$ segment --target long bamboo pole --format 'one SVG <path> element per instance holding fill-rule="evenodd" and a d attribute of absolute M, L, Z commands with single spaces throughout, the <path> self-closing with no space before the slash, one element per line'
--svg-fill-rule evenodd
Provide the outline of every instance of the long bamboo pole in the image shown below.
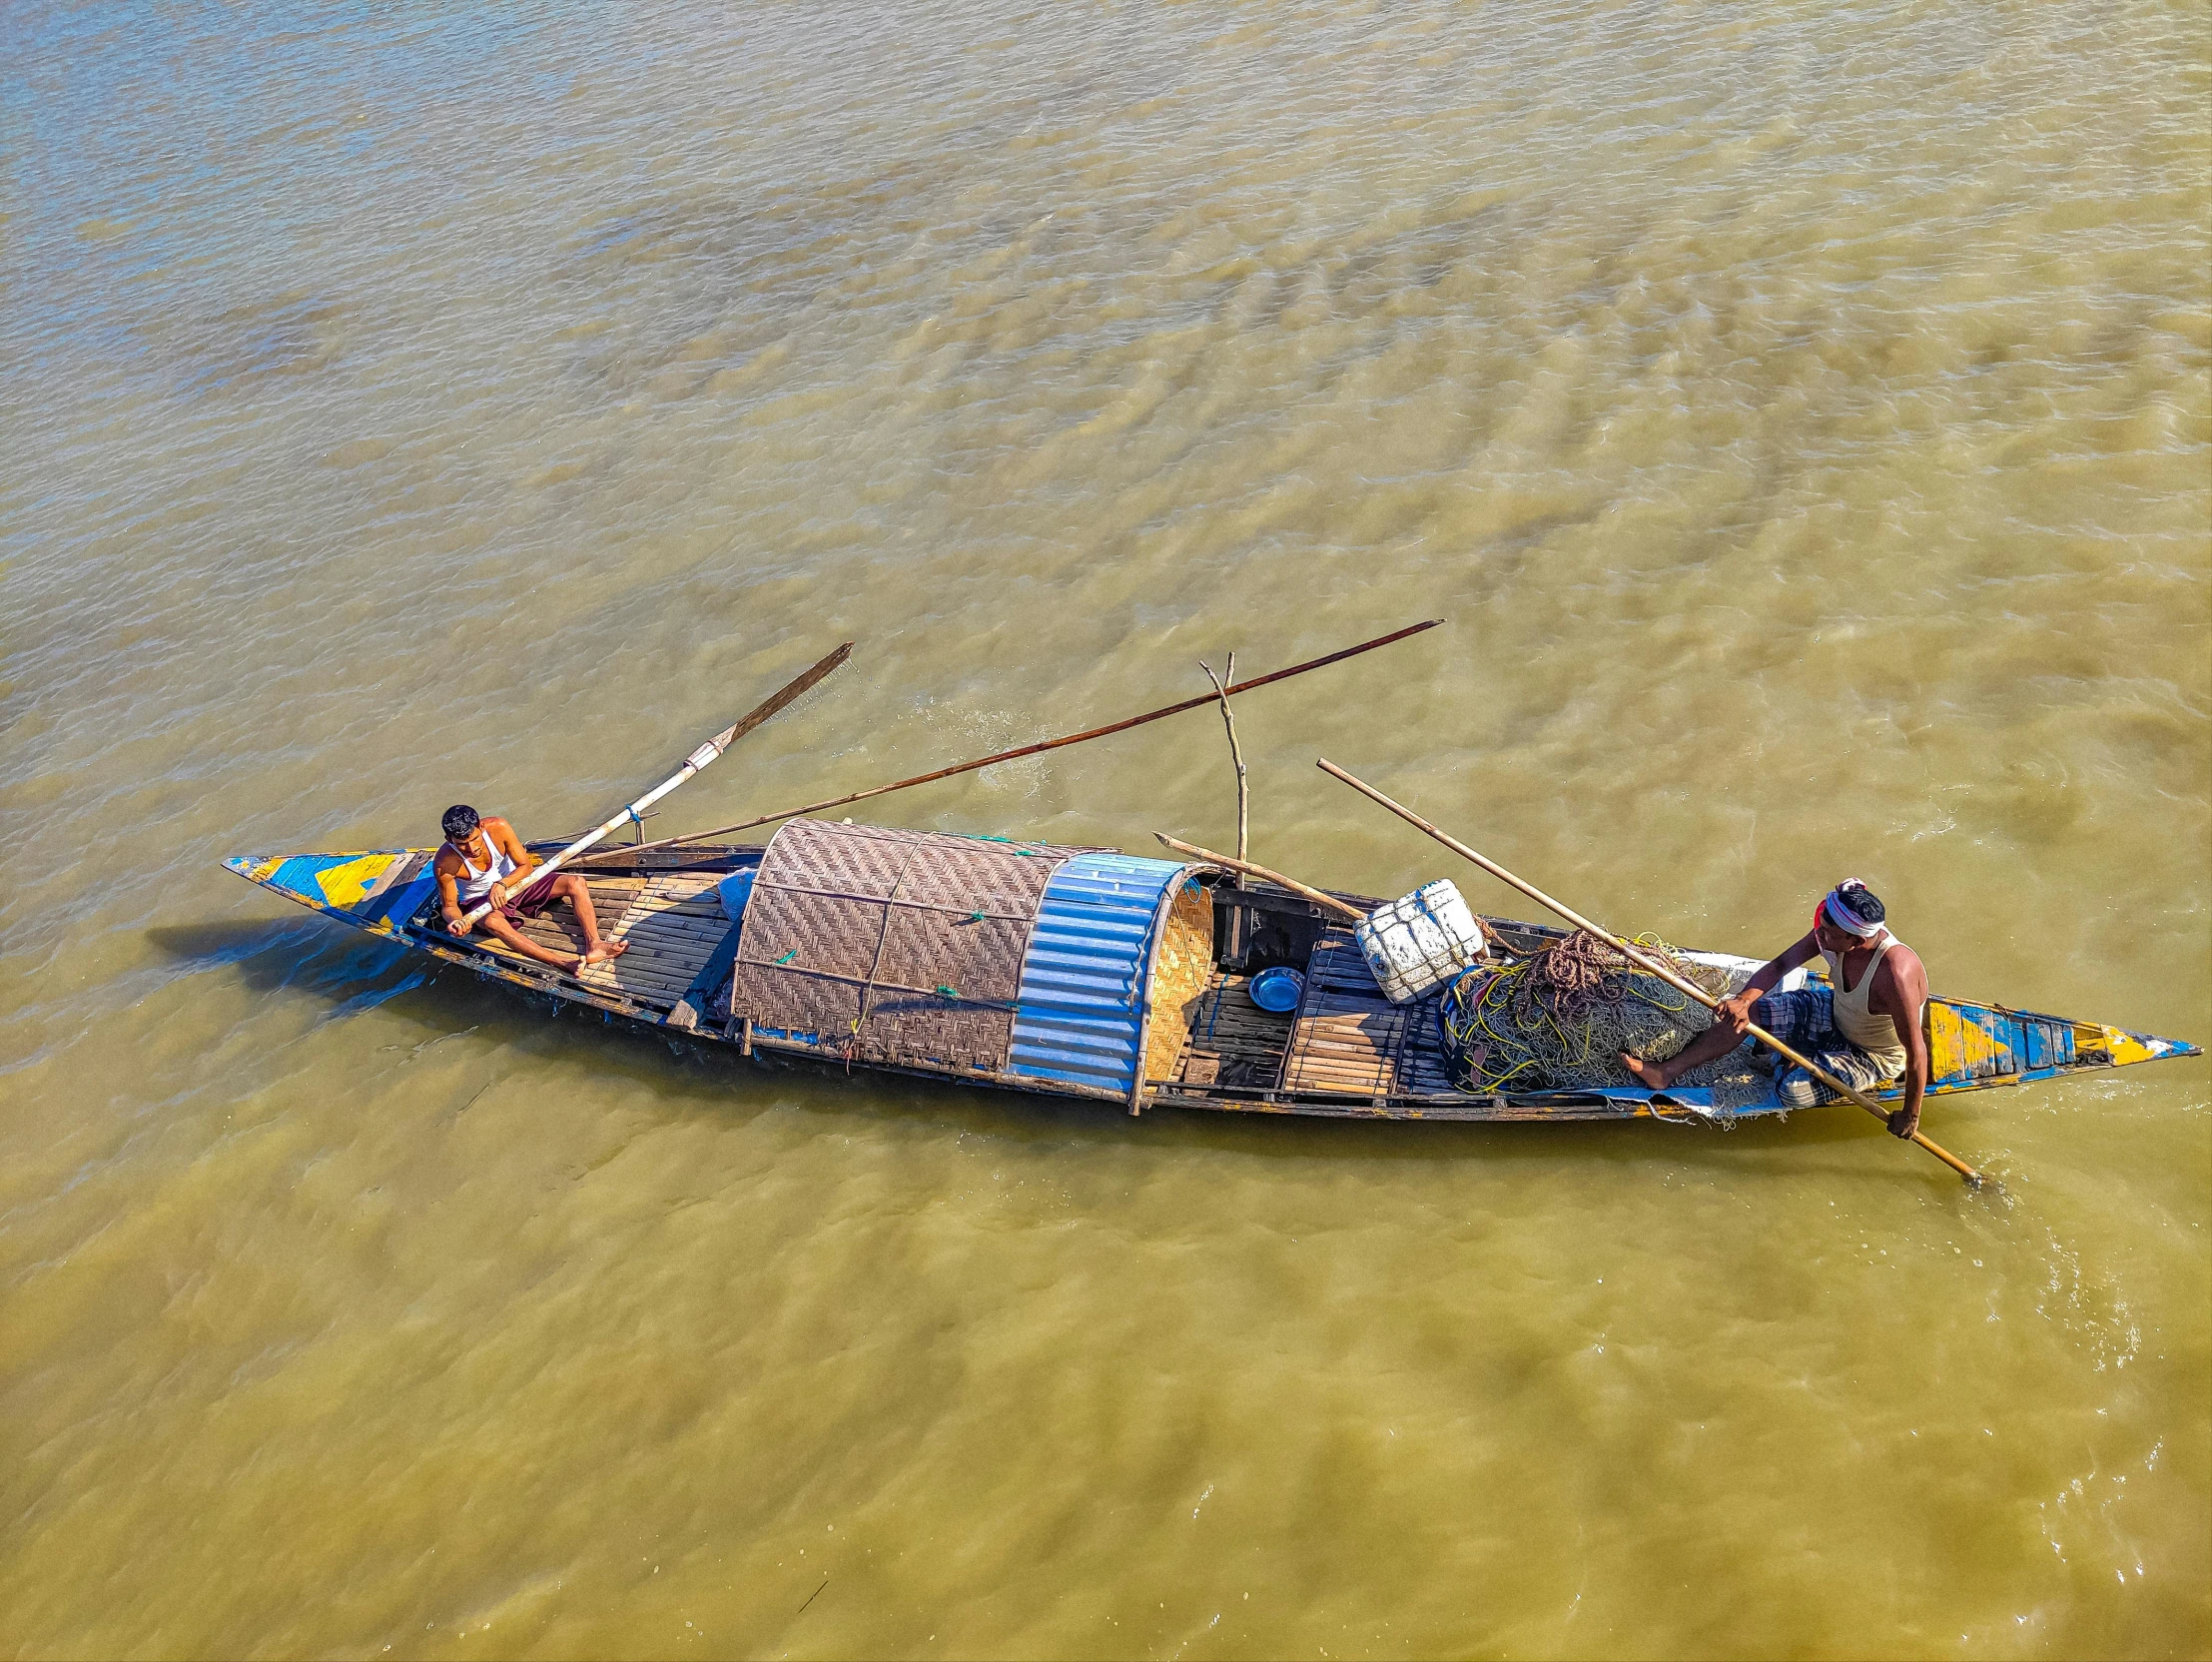
<path fill-rule="evenodd" d="M 1356 924 L 1364 922 L 1367 914 L 1342 901 L 1265 867 L 1210 851 L 1160 833 L 1155 833 L 1155 838 L 1166 847 L 1194 858 L 1273 883 Z"/>
<path fill-rule="evenodd" d="M 1343 782 L 1580 929 L 1603 940 L 1641 968 L 1715 1010 L 1721 1001 L 1638 949 L 1634 944 L 1588 919 L 1446 833 L 1417 814 L 1327 760 L 1319 758 L 1317 765 L 1325 772 Z M 1889 1114 L 1858 1091 L 1756 1024 L 1749 1025 L 1751 1036 L 1886 1124 Z M 1909 1140 L 1933 1155 L 1978 1190 L 1984 1183 L 1983 1175 L 1915 1130 Z"/>
<path fill-rule="evenodd" d="M 972 772 L 1001 762 L 1018 759 L 1103 737 L 1217 702 L 1218 698 L 1245 692 L 1359 655 L 1441 625 L 1443 619 L 1428 620 L 1288 668 L 1229 685 L 1218 695 L 1210 693 L 1101 727 L 1019 747 L 891 783 L 696 833 L 649 842 L 618 851 L 625 858 L 644 852 L 705 840 L 843 806 L 866 799 Z"/>
<path fill-rule="evenodd" d="M 750 732 L 800 697 L 846 661 L 855 643 L 844 643 L 738 721 L 697 747 L 675 774 L 530 871 L 508 897 L 515 900 L 550 877 L 555 871 L 628 822 L 641 824 L 643 811 L 669 794 L 715 760 L 738 738 Z M 471 926 L 494 909 L 488 898 L 465 914 L 461 926 Z"/>

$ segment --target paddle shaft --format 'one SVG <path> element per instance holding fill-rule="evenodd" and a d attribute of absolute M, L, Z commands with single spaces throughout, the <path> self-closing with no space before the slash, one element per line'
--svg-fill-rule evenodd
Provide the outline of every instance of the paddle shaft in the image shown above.
<path fill-rule="evenodd" d="M 1600 938 L 1642 968 L 1716 1011 L 1722 1002 L 1620 936 L 1608 931 L 1454 838 L 1399 803 L 1323 758 L 1316 763 L 1322 770 L 1386 808 L 1449 848 L 1582 930 Z M 1757 1025 L 1747 1024 L 1751 1036 L 1886 1124 L 1889 1114 L 1855 1089 Z M 1910 1140 L 1937 1158 L 1972 1185 L 1979 1188 L 1984 1180 L 1979 1172 L 1915 1130 Z"/>
<path fill-rule="evenodd" d="M 642 823 L 642 812 L 716 760 L 731 744 L 785 708 L 846 661 L 855 643 L 847 641 L 731 726 L 708 740 L 690 755 L 675 774 L 530 871 L 507 898 L 516 899 L 551 876 L 561 866 L 628 822 Z M 488 898 L 463 915 L 462 926 L 472 926 L 493 910 L 493 902 Z"/>
<path fill-rule="evenodd" d="M 1351 905 L 1262 866 L 1206 850 L 1160 833 L 1155 833 L 1156 839 L 1168 848 L 1200 860 L 1273 883 L 1327 910 L 1358 924 L 1365 921 L 1366 914 Z"/>
<path fill-rule="evenodd" d="M 1211 693 L 1110 724 L 1027 745 L 891 783 L 704 831 L 642 844 L 622 851 L 625 856 L 700 841 L 848 805 L 855 802 L 972 772 L 989 766 L 1093 740 L 1214 703 L 1225 697 L 1277 682 L 1375 649 L 1441 625 L 1442 619 L 1424 621 L 1336 652 L 1222 688 L 1218 694 Z"/>

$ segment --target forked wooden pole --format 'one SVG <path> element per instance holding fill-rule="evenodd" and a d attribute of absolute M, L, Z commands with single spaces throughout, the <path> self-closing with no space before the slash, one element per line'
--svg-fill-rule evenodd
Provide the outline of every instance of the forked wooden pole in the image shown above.
<path fill-rule="evenodd" d="M 1582 930 L 1600 938 L 1637 965 L 1713 1010 L 1722 1002 L 1638 949 L 1634 944 L 1596 924 L 1438 828 L 1399 803 L 1323 758 L 1317 761 L 1319 768 L 1392 812 L 1442 844 Z M 1870 1099 L 1756 1024 L 1749 1025 L 1751 1036 L 1886 1124 L 1889 1116 Z M 1940 1160 L 1976 1189 L 1985 1182 L 1979 1172 L 1915 1130 L 1909 1140 Z"/>
<path fill-rule="evenodd" d="M 1237 829 L 1235 858 L 1241 862 L 1248 853 L 1248 784 L 1246 764 L 1243 759 L 1225 683 L 1234 683 L 1235 652 L 1227 653 L 1223 675 L 1217 676 L 1202 659 L 1198 664 L 1214 687 L 1219 700 L 1236 779 L 1237 797 Z"/>
<path fill-rule="evenodd" d="M 1342 901 L 1262 866 L 1216 853 L 1156 832 L 1156 839 L 1168 848 L 1205 862 L 1273 883 L 1355 924 L 1365 921 L 1367 914 Z"/>

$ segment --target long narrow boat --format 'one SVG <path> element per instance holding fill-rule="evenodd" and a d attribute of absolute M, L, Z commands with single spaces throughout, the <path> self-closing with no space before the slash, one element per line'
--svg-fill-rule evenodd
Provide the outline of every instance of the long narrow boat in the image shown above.
<path fill-rule="evenodd" d="M 603 934 L 630 947 L 618 960 L 570 975 L 441 926 L 429 849 L 231 858 L 227 869 L 336 920 L 550 998 L 714 1045 L 1141 1109 L 1154 1106 L 1350 1118 L 1508 1121 L 1673 1118 L 1718 1111 L 1709 1090 L 1632 1087 L 1485 1093 L 1457 1089 L 1440 1041 L 1433 997 L 1398 1006 L 1386 1001 L 1346 928 L 1308 899 L 1267 884 L 1241 887 L 1215 868 L 1111 851 L 801 819 L 789 820 L 767 844 L 597 853 L 586 875 Z M 1971 1000 L 1936 997 L 1926 1009 L 1934 1095 L 2015 1085 L 2201 1052 L 2194 1044 Z M 1303 973 L 1297 1008 L 1271 1015 L 1249 997 L 1251 978 L 1276 965 Z M 581 949 L 566 906 L 523 926 L 544 946 Z M 1549 926 L 1486 919 L 1510 947 L 1529 951 L 1563 936 Z M 1787 1112 L 1772 1094 L 1728 1105 L 1731 1115 Z M 1743 976 L 1759 961 L 1699 952 L 1691 957 Z M 1340 894 L 1363 912 L 1380 901 Z"/>

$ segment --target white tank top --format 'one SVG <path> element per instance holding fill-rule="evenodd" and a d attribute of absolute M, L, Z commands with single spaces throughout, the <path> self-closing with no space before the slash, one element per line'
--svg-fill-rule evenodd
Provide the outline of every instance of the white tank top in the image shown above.
<path fill-rule="evenodd" d="M 1868 1006 L 1871 985 L 1881 959 L 1890 948 L 1903 944 L 1886 934 L 1861 972 L 1856 987 L 1845 991 L 1841 957 L 1823 950 L 1833 989 L 1833 1006 L 1837 1030 L 1848 1041 L 1866 1052 L 1883 1071 L 1884 1078 L 1894 1078 L 1903 1072 L 1907 1059 L 1904 1045 L 1892 1017 L 1871 1011 Z"/>
<path fill-rule="evenodd" d="M 465 907 L 472 907 L 485 899 L 494 883 L 502 883 L 518 869 L 515 862 L 503 853 L 487 834 L 485 839 L 491 855 L 490 865 L 481 872 L 470 860 L 465 850 L 447 841 L 444 846 L 452 850 L 462 863 L 468 877 L 458 887 L 459 899 Z"/>

